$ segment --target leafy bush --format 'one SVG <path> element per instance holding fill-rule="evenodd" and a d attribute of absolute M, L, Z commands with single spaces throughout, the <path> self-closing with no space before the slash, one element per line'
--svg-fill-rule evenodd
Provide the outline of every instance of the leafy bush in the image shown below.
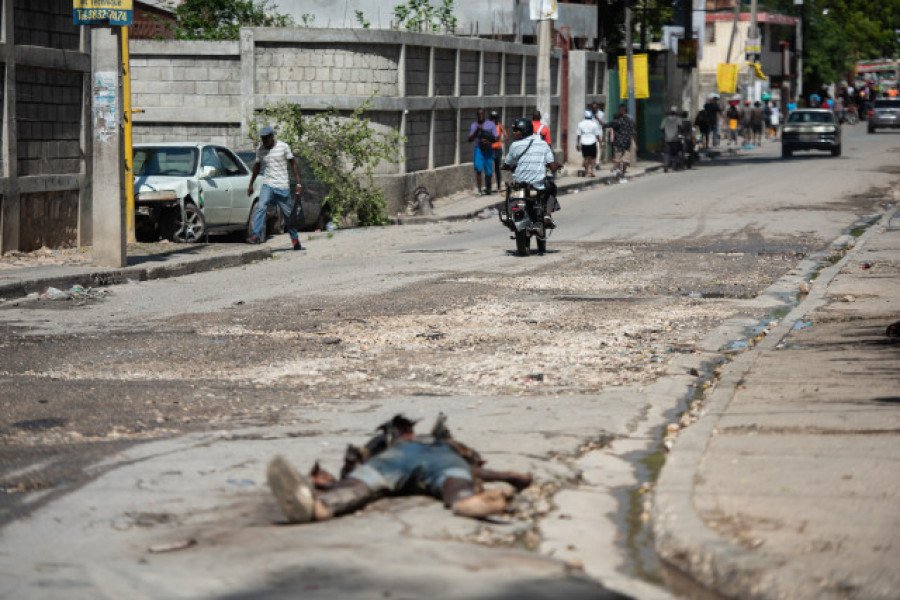
<path fill-rule="evenodd" d="M 240 27 L 284 27 L 296 25 L 289 15 L 270 12 L 273 0 L 190 0 L 186 0 L 175 9 L 176 23 L 174 30 L 175 38 L 185 40 L 238 40 Z"/>
<path fill-rule="evenodd" d="M 284 101 L 265 107 L 249 125 L 251 137 L 257 143 L 260 123 L 272 124 L 277 132 L 277 138 L 287 143 L 295 154 L 308 163 L 316 178 L 323 183 L 327 191 L 323 203 L 323 209 L 335 223 L 342 217 L 354 216 L 360 225 L 383 225 L 388 223 L 388 219 L 383 191 L 375 186 L 373 176 L 376 165 L 381 161 L 398 162 L 400 144 L 404 141 L 395 129 L 388 135 L 376 131 L 364 114 L 372 108 L 371 98 L 349 114 L 342 114 L 334 108 L 305 117 L 300 106 Z"/>
<path fill-rule="evenodd" d="M 452 33 L 455 29 L 458 19 L 453 15 L 454 5 L 454 0 L 442 0 L 442 5 L 438 7 L 432 6 L 429 0 L 410 0 L 405 4 L 397 5 L 394 9 L 394 15 L 397 20 L 397 28 L 403 27 L 411 31 L 429 31 L 433 33 L 438 33 L 442 27 L 448 32 Z"/>

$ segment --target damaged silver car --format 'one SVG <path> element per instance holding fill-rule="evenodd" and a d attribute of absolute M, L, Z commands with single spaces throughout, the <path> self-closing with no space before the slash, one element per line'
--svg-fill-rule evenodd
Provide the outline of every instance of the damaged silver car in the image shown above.
<path fill-rule="evenodd" d="M 133 146 L 134 161 L 135 225 L 138 237 L 151 240 L 163 238 L 176 242 L 199 242 L 211 234 L 235 232 L 247 237 L 252 231 L 252 218 L 262 185 L 261 177 L 255 182 L 252 196 L 247 194 L 252 171 L 231 149 L 216 144 L 188 142 L 181 143 L 141 144 Z M 267 228 L 277 229 L 281 217 L 273 209 L 266 220 Z"/>

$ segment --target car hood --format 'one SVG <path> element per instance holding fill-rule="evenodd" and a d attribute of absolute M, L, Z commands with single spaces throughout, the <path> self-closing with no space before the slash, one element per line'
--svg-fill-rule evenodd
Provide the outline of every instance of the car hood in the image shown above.
<path fill-rule="evenodd" d="M 200 188 L 199 184 L 196 180 L 182 177 L 176 177 L 155 175 L 153 176 L 143 176 L 135 177 L 134 182 L 135 193 L 139 193 L 142 191 L 151 191 L 170 190 L 175 192 L 180 198 Z"/>

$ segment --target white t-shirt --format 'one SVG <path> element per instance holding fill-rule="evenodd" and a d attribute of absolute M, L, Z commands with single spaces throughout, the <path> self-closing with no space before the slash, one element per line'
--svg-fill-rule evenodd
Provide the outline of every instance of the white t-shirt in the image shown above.
<path fill-rule="evenodd" d="M 584 119 L 579 124 L 577 130 L 580 145 L 585 146 L 590 146 L 596 144 L 597 140 L 602 137 L 602 129 L 595 119 Z"/>
<path fill-rule="evenodd" d="M 274 146 L 268 150 L 264 145 L 260 145 L 257 151 L 257 162 L 260 162 L 264 168 L 264 183 L 274 189 L 285 189 L 289 188 L 288 161 L 295 158 L 289 147 L 284 141 L 276 141 Z"/>

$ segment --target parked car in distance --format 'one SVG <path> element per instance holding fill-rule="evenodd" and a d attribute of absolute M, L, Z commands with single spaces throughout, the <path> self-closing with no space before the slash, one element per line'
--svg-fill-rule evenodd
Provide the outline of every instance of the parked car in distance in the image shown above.
<path fill-rule="evenodd" d="M 893 98 L 880 98 L 873 101 L 870 105 L 868 117 L 868 133 L 875 133 L 877 128 L 900 128 L 900 98 L 897 97 Z"/>
<path fill-rule="evenodd" d="M 830 151 L 832 156 L 841 156 L 841 126 L 837 121 L 833 112 L 826 109 L 796 109 L 789 114 L 782 128 L 782 157 L 790 157 L 795 150 L 813 150 Z"/>
<path fill-rule="evenodd" d="M 133 154 L 136 233 L 143 238 L 156 239 L 165 238 L 175 242 L 199 242 L 211 234 L 233 232 L 249 235 L 252 229 L 251 216 L 257 202 L 262 181 L 255 182 L 252 196 L 247 194 L 251 175 L 250 169 L 233 151 L 221 145 L 199 142 L 139 144 L 133 146 Z M 267 219 L 267 227 L 276 224 L 278 216 L 273 210 Z"/>
<path fill-rule="evenodd" d="M 303 188 L 301 199 L 303 214 L 303 224 L 297 229 L 310 230 L 324 227 L 324 216 L 322 212 L 322 205 L 326 192 L 324 184 L 316 178 L 309 165 L 297 156 L 296 158 Z M 256 150 L 241 150 L 236 153 L 251 169 L 256 161 Z M 294 190 L 296 182 L 293 171 L 288 168 L 290 190 Z M 260 172 L 258 180 L 263 180 L 264 168 Z"/>

